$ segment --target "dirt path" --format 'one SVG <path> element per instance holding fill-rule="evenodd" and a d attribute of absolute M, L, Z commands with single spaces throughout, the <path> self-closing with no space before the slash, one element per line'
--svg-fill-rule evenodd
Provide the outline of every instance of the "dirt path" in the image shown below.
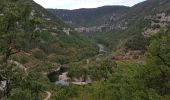
<path fill-rule="evenodd" d="M 27 73 L 27 68 L 23 65 L 20 63 L 16 61 L 10 60 L 10 63 L 14 63 L 16 65 L 21 69 L 25 71 L 26 75 Z"/>
<path fill-rule="evenodd" d="M 85 82 L 72 82 L 72 84 L 79 85 L 87 85 L 89 83 Z"/>
<path fill-rule="evenodd" d="M 50 99 L 52 94 L 50 93 L 52 92 L 46 91 L 47 96 L 46 97 L 44 100 L 49 100 Z"/>

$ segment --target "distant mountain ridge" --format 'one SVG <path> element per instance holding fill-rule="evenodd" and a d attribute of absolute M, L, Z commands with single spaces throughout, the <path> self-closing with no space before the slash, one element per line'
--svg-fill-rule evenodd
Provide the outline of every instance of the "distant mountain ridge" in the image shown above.
<path fill-rule="evenodd" d="M 102 7 L 96 8 L 82 9 L 70 10 L 54 9 L 48 9 L 49 11 L 58 16 L 62 20 L 66 23 L 74 27 L 75 28 L 88 27 L 92 27 L 92 29 L 89 29 L 89 31 L 95 29 L 99 31 L 99 30 L 103 28 L 104 29 L 107 25 L 109 21 L 109 20 L 113 20 L 116 21 L 122 16 L 129 10 L 129 7 L 123 6 L 104 6 Z M 114 16 L 114 18 L 112 17 L 111 19 L 111 16 Z M 101 28 L 98 28 L 99 27 Z"/>
<path fill-rule="evenodd" d="M 143 20 L 145 16 L 154 15 L 163 12 L 168 13 L 170 8 L 170 1 L 168 0 L 147 0 L 145 1 L 140 3 L 133 6 L 134 7 L 118 6 L 106 6 L 97 8 L 85 9 L 68 10 L 56 9 L 47 9 L 51 12 L 57 16 L 62 20 L 69 25 L 70 25 L 75 28 L 76 31 L 90 33 L 98 32 L 102 32 L 126 30 L 133 26 L 132 23 L 138 23 L 139 20 Z"/>

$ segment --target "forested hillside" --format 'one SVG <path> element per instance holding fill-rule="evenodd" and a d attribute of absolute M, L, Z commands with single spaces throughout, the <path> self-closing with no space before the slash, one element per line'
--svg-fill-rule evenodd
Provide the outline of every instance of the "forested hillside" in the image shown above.
<path fill-rule="evenodd" d="M 91 40 L 82 35 L 79 34 L 66 25 L 60 20 L 40 6 L 31 0 L 1 0 L 0 3 L 0 58 L 1 62 L 0 65 L 1 69 L 0 74 L 0 81 L 5 82 L 5 85 L 8 87 L 5 92 L 4 95 L 12 99 L 21 100 L 26 97 L 28 100 L 33 99 L 39 98 L 40 94 L 46 92 L 40 89 L 44 84 L 40 82 L 44 82 L 48 83 L 48 80 L 46 74 L 56 69 L 60 66 L 72 62 L 77 62 L 81 60 L 92 56 L 97 53 L 95 43 Z"/>
<path fill-rule="evenodd" d="M 159 100 L 170 100 L 170 15 L 170 0 L 147 0 L 132 7 L 116 6 L 108 6 L 91 9 L 82 9 L 73 11 L 63 10 L 58 10 L 60 19 L 47 10 L 31 0 L 0 0 L 0 99 L 3 100 L 80 100 Z M 99 31 L 92 31 L 87 35 L 86 31 L 82 31 L 86 35 L 76 32 L 74 28 L 78 27 L 82 28 L 81 24 L 86 27 L 99 26 Z M 74 26 L 65 23 L 62 21 L 73 21 Z M 63 19 L 60 17 L 64 14 L 65 15 Z M 53 14 L 56 10 L 52 10 Z"/>
<path fill-rule="evenodd" d="M 95 9 L 85 9 L 69 10 L 49 9 L 48 10 L 55 14 L 55 15 L 61 17 L 59 18 L 68 24 L 68 25 L 72 25 L 75 30 L 90 36 L 99 42 L 104 44 L 111 49 L 119 47 L 125 44 L 126 48 L 138 49 L 142 50 L 142 48 L 146 49 L 144 46 L 142 47 L 139 46 L 141 44 L 149 44 L 142 41 L 141 42 L 142 39 L 148 41 L 148 39 L 144 36 L 148 37 L 147 35 L 150 33 L 154 33 L 158 32 L 160 27 L 169 26 L 170 18 L 169 20 L 170 2 L 169 0 L 147 0 L 143 2 L 142 2 L 131 7 L 116 6 L 93 8 Z M 88 24 L 81 23 L 82 20 L 86 22 Z M 76 24 L 74 23 L 78 23 L 78 26 L 75 26 L 71 24 Z M 136 45 L 137 41 L 139 43 L 139 45 Z M 139 41 L 138 41 L 135 38 L 138 38 Z M 132 43 L 133 40 L 136 43 Z M 72 23 L 67 23 L 67 22 L 68 21 Z M 92 17 L 94 18 L 88 18 L 90 17 L 88 16 Z"/>

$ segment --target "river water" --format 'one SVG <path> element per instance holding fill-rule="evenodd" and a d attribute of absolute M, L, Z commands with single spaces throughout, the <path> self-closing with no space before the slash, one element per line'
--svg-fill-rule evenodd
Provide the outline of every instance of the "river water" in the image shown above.
<path fill-rule="evenodd" d="M 106 52 L 105 47 L 105 46 L 101 44 L 97 44 L 99 53 Z"/>
<path fill-rule="evenodd" d="M 55 71 L 51 73 L 48 74 L 48 77 L 50 81 L 56 83 L 54 84 L 65 86 L 69 86 L 69 81 L 67 80 L 60 80 L 59 78 L 60 74 L 61 76 L 62 74 L 67 72 L 67 69 L 62 67 L 59 68 Z M 105 46 L 101 44 L 97 44 L 99 54 L 100 53 L 105 53 L 108 51 L 105 50 Z"/>

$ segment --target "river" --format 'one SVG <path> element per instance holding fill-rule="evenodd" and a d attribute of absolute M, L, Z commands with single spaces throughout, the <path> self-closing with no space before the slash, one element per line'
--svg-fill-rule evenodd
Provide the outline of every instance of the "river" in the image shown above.
<path fill-rule="evenodd" d="M 101 44 L 97 44 L 98 48 L 98 51 L 99 53 L 106 52 L 105 47 L 105 46 Z"/>
<path fill-rule="evenodd" d="M 51 82 L 55 82 L 55 84 L 65 86 L 69 86 L 69 82 L 70 83 L 68 80 L 67 73 L 67 68 L 61 67 L 59 68 L 53 72 L 48 74 L 48 77 Z M 100 53 L 106 53 L 107 52 L 104 45 L 100 44 L 97 44 L 99 54 Z"/>

